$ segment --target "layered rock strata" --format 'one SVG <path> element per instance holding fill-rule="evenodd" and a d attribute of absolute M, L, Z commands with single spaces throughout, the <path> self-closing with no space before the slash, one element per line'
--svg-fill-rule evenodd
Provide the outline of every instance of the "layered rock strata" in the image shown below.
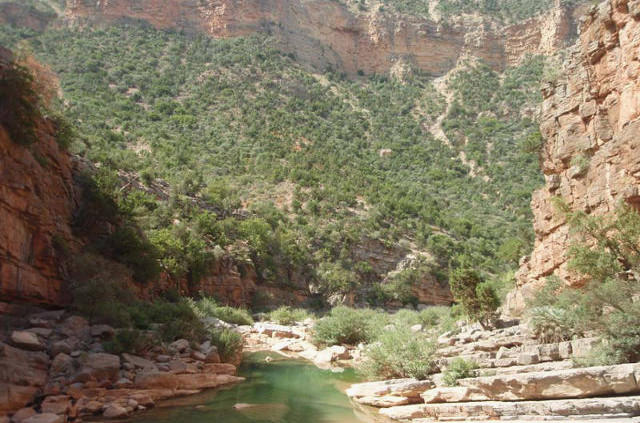
<path fill-rule="evenodd" d="M 356 11 L 337 1 L 315 0 L 208 0 L 204 1 L 186 0 L 70 0 L 67 4 L 67 16 L 72 19 L 87 18 L 110 21 L 126 18 L 141 19 L 159 28 L 175 28 L 183 30 L 203 32 L 215 37 L 233 37 L 259 33 L 273 34 L 284 50 L 295 54 L 297 60 L 323 70 L 329 67 L 354 75 L 360 71 L 367 73 L 387 73 L 398 63 L 403 62 L 435 75 L 442 75 L 452 69 L 461 58 L 471 56 L 480 58 L 497 68 L 516 63 L 526 54 L 548 54 L 554 52 L 573 36 L 575 24 L 572 9 L 559 3 L 545 15 L 508 26 L 476 16 L 458 17 L 449 22 L 440 22 L 429 19 L 395 14 L 377 6 L 367 11 Z"/>
<path fill-rule="evenodd" d="M 570 273 L 567 267 L 567 251 L 571 237 L 567 223 L 554 207 L 554 198 L 560 199 L 573 210 L 580 210 L 592 215 L 603 215 L 613 212 L 621 201 L 640 207 L 640 136 L 640 64 L 638 53 L 640 46 L 640 2 L 636 0 L 608 0 L 593 8 L 585 18 L 578 43 L 572 49 L 556 81 L 544 87 L 540 127 L 544 142 L 540 158 L 546 181 L 545 187 L 535 192 L 532 202 L 536 238 L 534 250 L 530 257 L 525 258 L 517 275 L 518 288 L 510 294 L 505 311 L 512 316 L 521 314 L 525 306 L 525 301 L 551 274 L 560 277 L 569 285 L 580 286 L 582 279 Z"/>

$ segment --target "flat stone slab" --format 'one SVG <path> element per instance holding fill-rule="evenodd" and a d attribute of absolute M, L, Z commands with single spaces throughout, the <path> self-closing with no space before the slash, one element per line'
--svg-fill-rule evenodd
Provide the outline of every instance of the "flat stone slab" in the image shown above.
<path fill-rule="evenodd" d="M 576 398 L 639 393 L 640 389 L 636 380 L 636 374 L 640 373 L 640 363 L 561 370 L 515 374 L 506 374 L 494 376 L 462 379 L 457 382 L 461 386 L 469 388 L 474 392 L 483 394 L 487 399 L 502 401 L 535 400 Z"/>
<path fill-rule="evenodd" d="M 527 418 L 553 417 L 559 419 L 565 417 L 596 418 L 605 415 L 624 415 L 637 416 L 640 412 L 640 396 L 595 398 L 564 400 L 530 401 L 514 402 L 495 401 L 437 404 L 426 404 L 406 405 L 380 409 L 380 414 L 393 420 L 426 422 L 432 419 L 465 421 L 471 419 L 475 420 L 482 419 L 490 420 L 494 419 Z"/>

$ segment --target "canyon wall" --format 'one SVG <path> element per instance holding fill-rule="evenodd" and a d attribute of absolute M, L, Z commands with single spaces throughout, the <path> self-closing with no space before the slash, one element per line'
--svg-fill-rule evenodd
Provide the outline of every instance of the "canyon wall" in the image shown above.
<path fill-rule="evenodd" d="M 19 144 L 20 140 L 12 140 L 0 124 L 0 297 L 5 301 L 21 300 L 39 303 L 65 303 L 65 293 L 60 264 L 62 260 L 62 249 L 72 247 L 74 243 L 70 224 L 76 204 L 76 190 L 73 180 L 71 156 L 61 150 L 54 138 L 52 124 L 42 121 L 37 124 L 38 142 L 28 148 Z M 11 53 L 0 48 L 0 73 L 5 69 L 11 59 Z"/>
<path fill-rule="evenodd" d="M 81 22 L 115 21 L 123 18 L 144 20 L 159 28 L 174 28 L 183 30 L 204 32 L 214 37 L 233 37 L 259 33 L 273 34 L 283 50 L 295 54 L 297 60 L 321 70 L 332 68 L 353 75 L 359 72 L 385 74 L 400 62 L 434 75 L 443 75 L 454 67 L 459 60 L 470 56 L 480 58 L 498 69 L 514 64 L 527 54 L 550 54 L 569 41 L 575 32 L 575 17 L 572 9 L 558 2 L 554 8 L 544 15 L 508 27 L 482 17 L 469 15 L 457 17 L 446 23 L 427 19 L 394 14 L 377 7 L 368 12 L 356 11 L 336 1 L 321 0 L 68 0 L 66 14 L 69 19 Z"/>
<path fill-rule="evenodd" d="M 525 307 L 525 300 L 551 275 L 556 275 L 572 286 L 579 286 L 584 281 L 567 269 L 567 250 L 571 236 L 566 222 L 554 208 L 553 197 L 559 197 L 573 210 L 582 210 L 593 215 L 601 215 L 612 212 L 622 200 L 640 207 L 640 43 L 640 0 L 608 0 L 593 8 L 583 22 L 578 43 L 572 48 L 556 82 L 543 87 L 544 100 L 541 113 L 541 132 L 545 141 L 541 153 L 542 165 L 546 181 L 545 187 L 535 192 L 532 202 L 536 238 L 534 250 L 530 257 L 524 259 L 517 276 L 517 287 L 509 296 L 505 311 L 509 315 L 520 315 Z"/>

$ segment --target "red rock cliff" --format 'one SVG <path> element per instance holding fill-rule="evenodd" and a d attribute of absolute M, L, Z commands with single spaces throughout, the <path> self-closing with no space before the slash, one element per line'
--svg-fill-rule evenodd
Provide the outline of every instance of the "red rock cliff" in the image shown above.
<path fill-rule="evenodd" d="M 124 18 L 142 19 L 159 28 L 176 28 L 204 32 L 215 37 L 235 37 L 261 32 L 274 34 L 284 50 L 295 53 L 298 60 L 322 69 L 329 66 L 354 75 L 359 70 L 369 73 L 387 73 L 399 59 L 434 75 L 441 75 L 452 69 L 460 59 L 469 56 L 479 57 L 497 68 L 516 63 L 526 54 L 547 54 L 555 51 L 572 37 L 574 25 L 572 10 L 558 4 L 548 14 L 508 27 L 483 18 L 471 16 L 460 17 L 446 24 L 427 19 L 397 15 L 377 9 L 367 12 L 358 12 L 336 1 L 322 0 L 101 0 L 94 1 L 69 0 L 67 4 L 67 16 L 72 19 L 89 18 L 100 21 L 109 21 Z"/>
<path fill-rule="evenodd" d="M 556 274 L 570 285 L 580 285 L 580 280 L 568 273 L 566 253 L 570 237 L 567 224 L 554 209 L 551 198 L 559 197 L 574 210 L 582 210 L 591 214 L 600 215 L 612 212 L 621 200 L 640 205 L 640 72 L 640 0 L 607 0 L 591 10 L 582 25 L 580 38 L 565 64 L 558 81 L 545 87 L 541 119 L 541 131 L 545 141 L 541 156 L 546 185 L 534 194 L 532 202 L 536 240 L 533 254 L 524 261 L 517 276 L 519 286 L 509 296 L 506 312 L 513 315 L 521 313 L 525 305 L 524 301 L 548 276 Z"/>
<path fill-rule="evenodd" d="M 53 136 L 53 128 L 46 122 L 38 122 L 38 142 L 28 147 L 20 145 L 18 140 L 12 140 L 0 124 L 0 298 L 4 301 L 24 301 L 49 304 L 57 304 L 66 302 L 61 271 L 61 247 L 74 245 L 70 224 L 75 206 L 75 194 L 70 156 L 60 149 Z M 0 54 L 0 73 L 9 55 L 4 49 Z"/>

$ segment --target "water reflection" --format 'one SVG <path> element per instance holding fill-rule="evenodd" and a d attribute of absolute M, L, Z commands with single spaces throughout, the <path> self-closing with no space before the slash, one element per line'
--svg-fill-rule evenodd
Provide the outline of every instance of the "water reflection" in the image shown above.
<path fill-rule="evenodd" d="M 180 398 L 165 402 L 161 406 L 136 416 L 131 422 L 140 423 L 287 423 L 372 423 L 374 415 L 362 410 L 355 410 L 343 391 L 349 385 L 358 381 L 354 372 L 349 369 L 339 373 L 319 369 L 303 361 L 280 359 L 273 353 L 268 354 L 276 359 L 268 363 L 264 359 L 268 353 L 256 353 L 248 356 L 239 370 L 240 375 L 246 377 L 247 381 L 229 388 L 215 391 L 210 391 L 194 396 Z"/>

